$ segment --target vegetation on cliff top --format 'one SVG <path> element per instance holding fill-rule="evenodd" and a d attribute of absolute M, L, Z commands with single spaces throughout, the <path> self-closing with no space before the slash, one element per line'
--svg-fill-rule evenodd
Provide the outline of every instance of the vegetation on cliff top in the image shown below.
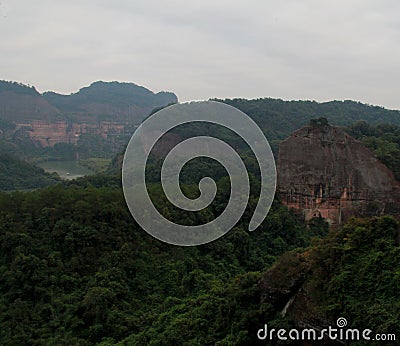
<path fill-rule="evenodd" d="M 297 101 L 285 101 L 280 99 L 264 98 L 250 100 L 238 98 L 234 99 L 217 100 L 233 106 L 239 109 L 250 116 L 261 128 L 270 142 L 272 149 L 276 153 L 278 149 L 279 142 L 291 135 L 291 133 L 299 128 L 308 124 L 311 119 L 326 118 L 331 125 L 340 126 L 349 126 L 359 121 L 365 121 L 372 125 L 383 124 L 389 124 L 400 125 L 400 111 L 396 110 L 389 110 L 381 107 L 373 106 L 349 100 L 343 101 L 318 102 L 301 100 Z"/>
<path fill-rule="evenodd" d="M 121 114 L 124 108 L 132 107 L 132 114 L 138 111 L 134 107 L 138 108 L 142 107 L 151 109 L 171 103 L 176 103 L 177 99 L 176 95 L 170 92 L 163 92 L 155 93 L 144 87 L 131 83 L 97 81 L 86 87 L 81 88 L 78 92 L 68 95 L 64 95 L 53 92 L 45 92 L 43 95 L 48 102 L 56 107 L 62 112 L 67 114 L 70 112 L 83 112 L 90 104 L 111 105 L 120 108 Z M 103 111 L 99 110 L 102 114 L 108 110 L 106 106 Z M 118 120 L 118 117 L 114 117 L 114 120 Z"/>
<path fill-rule="evenodd" d="M 347 132 L 355 138 L 361 140 L 376 156 L 379 160 L 385 164 L 388 168 L 392 170 L 397 180 L 400 180 L 400 126 L 389 124 L 383 124 L 372 126 L 364 121 L 360 121 L 352 125 L 347 128 Z"/>

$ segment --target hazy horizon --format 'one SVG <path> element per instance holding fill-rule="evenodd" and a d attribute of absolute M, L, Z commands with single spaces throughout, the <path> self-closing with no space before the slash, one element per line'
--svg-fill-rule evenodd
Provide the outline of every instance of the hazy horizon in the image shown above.
<path fill-rule="evenodd" d="M 392 109 L 400 109 L 399 89 L 400 29 L 400 3 L 392 0 L 380 1 L 362 0 L 320 2 L 313 0 L 279 2 L 254 0 L 238 4 L 223 0 L 188 4 L 180 0 L 171 0 L 167 5 L 141 0 L 133 2 L 122 0 L 111 2 L 90 0 L 61 3 L 45 0 L 34 5 L 26 0 L 2 0 L 0 4 L 0 35 L 3 45 L 0 59 L 1 79 L 16 81 L 35 86 L 39 92 L 52 91 L 64 94 L 73 93 L 97 80 L 131 82 L 145 87 L 155 92 L 170 91 L 175 93 L 180 101 L 205 100 L 212 98 L 251 98 L 268 97 L 286 100 L 314 100 L 318 102 L 337 100 L 351 100 Z"/>

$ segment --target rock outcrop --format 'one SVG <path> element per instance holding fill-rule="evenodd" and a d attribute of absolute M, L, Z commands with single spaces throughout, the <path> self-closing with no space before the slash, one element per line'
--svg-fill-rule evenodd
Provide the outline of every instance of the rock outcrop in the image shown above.
<path fill-rule="evenodd" d="M 99 135 L 106 139 L 126 133 L 132 133 L 134 129 L 154 109 L 178 102 L 175 94 L 168 92 L 155 93 L 145 88 L 132 83 L 106 82 L 96 82 L 87 87 L 81 89 L 76 93 L 68 95 L 63 95 L 52 92 L 41 94 L 34 88 L 19 83 L 0 81 L 0 120 L 5 120 L 15 125 L 10 137 L 28 139 L 36 146 L 52 146 L 58 143 L 65 143 L 76 144 L 82 134 L 88 134 Z M 0 134 L 4 132 L 2 128 Z"/>
<path fill-rule="evenodd" d="M 43 147 L 53 146 L 58 143 L 76 144 L 82 134 L 94 134 L 102 136 L 104 139 L 108 139 L 113 136 L 121 134 L 125 132 L 125 126 L 127 124 L 115 122 L 82 123 L 72 123 L 65 121 L 49 122 L 38 120 L 33 120 L 30 122 L 21 124 L 17 122 L 14 136 L 23 136 L 31 139 L 35 143 Z"/>
<path fill-rule="evenodd" d="M 259 283 L 259 287 L 261 295 L 260 299 L 261 303 L 266 303 L 270 304 L 279 312 L 281 316 L 293 321 L 295 327 L 301 330 L 305 328 L 311 328 L 319 332 L 323 329 L 330 325 L 334 326 L 335 322 L 321 310 L 318 299 L 316 299 L 316 290 L 311 279 L 313 278 L 312 265 L 307 252 L 301 253 L 288 252 L 279 258 L 279 260 L 269 269 L 264 273 Z M 320 340 L 316 343 L 311 343 L 303 342 L 298 345 L 338 345 L 342 342 L 332 342 L 326 340 Z"/>
<path fill-rule="evenodd" d="M 296 131 L 287 139 L 280 144 L 278 162 L 278 184 L 277 191 L 281 198 L 283 203 L 290 207 L 303 212 L 306 220 L 320 216 L 324 218 L 333 226 L 343 224 L 350 216 L 365 216 L 400 213 L 400 185 L 395 179 L 392 172 L 371 153 L 364 145 L 347 134 L 343 129 L 325 124 L 316 124 L 312 126 L 306 126 Z"/>

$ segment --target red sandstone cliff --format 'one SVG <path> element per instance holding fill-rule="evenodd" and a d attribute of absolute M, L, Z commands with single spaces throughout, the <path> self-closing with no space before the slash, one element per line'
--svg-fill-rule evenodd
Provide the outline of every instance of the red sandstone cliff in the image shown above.
<path fill-rule="evenodd" d="M 24 131 L 30 139 L 44 147 L 53 146 L 58 143 L 63 143 L 76 144 L 82 134 L 96 134 L 101 136 L 106 139 L 112 136 L 124 133 L 126 123 L 110 122 L 86 123 L 69 123 L 65 121 L 49 122 L 38 120 L 33 120 L 27 123 L 20 123 L 16 124 L 16 131 Z"/>
<path fill-rule="evenodd" d="M 395 179 L 392 172 L 373 155 L 364 145 L 347 134 L 340 128 L 327 125 L 305 126 L 297 131 L 280 144 L 278 162 L 278 186 L 277 191 L 284 204 L 303 212 L 306 220 L 316 216 L 322 216 L 332 225 L 343 224 L 350 216 L 375 215 L 387 213 L 399 214 L 400 208 L 400 185 Z"/>
<path fill-rule="evenodd" d="M 96 134 L 106 139 L 126 132 L 131 133 L 133 128 L 137 125 L 155 108 L 177 102 L 177 98 L 173 93 L 165 92 L 154 93 L 147 89 L 132 83 L 106 82 L 96 82 L 87 87 L 81 89 L 76 93 L 68 95 L 63 95 L 52 92 L 41 94 L 34 88 L 19 83 L 0 81 L 0 118 L 16 125 L 14 132 L 8 135 L 31 139 L 34 145 L 49 146 L 59 143 L 67 143 L 76 144 L 82 134 Z"/>

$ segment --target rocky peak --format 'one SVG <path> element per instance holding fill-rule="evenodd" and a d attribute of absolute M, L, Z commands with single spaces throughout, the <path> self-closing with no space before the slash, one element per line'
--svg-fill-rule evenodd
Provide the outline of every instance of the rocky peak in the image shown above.
<path fill-rule="evenodd" d="M 325 121 L 317 121 L 296 131 L 280 144 L 278 160 L 278 192 L 284 204 L 303 212 L 306 219 L 320 216 L 326 219 L 332 225 L 343 224 L 350 216 L 357 216 L 378 215 L 386 213 L 398 213 L 400 206 L 400 185 L 395 179 L 393 173 L 370 152 L 364 145 L 347 134 L 342 128 L 331 126 Z"/>

